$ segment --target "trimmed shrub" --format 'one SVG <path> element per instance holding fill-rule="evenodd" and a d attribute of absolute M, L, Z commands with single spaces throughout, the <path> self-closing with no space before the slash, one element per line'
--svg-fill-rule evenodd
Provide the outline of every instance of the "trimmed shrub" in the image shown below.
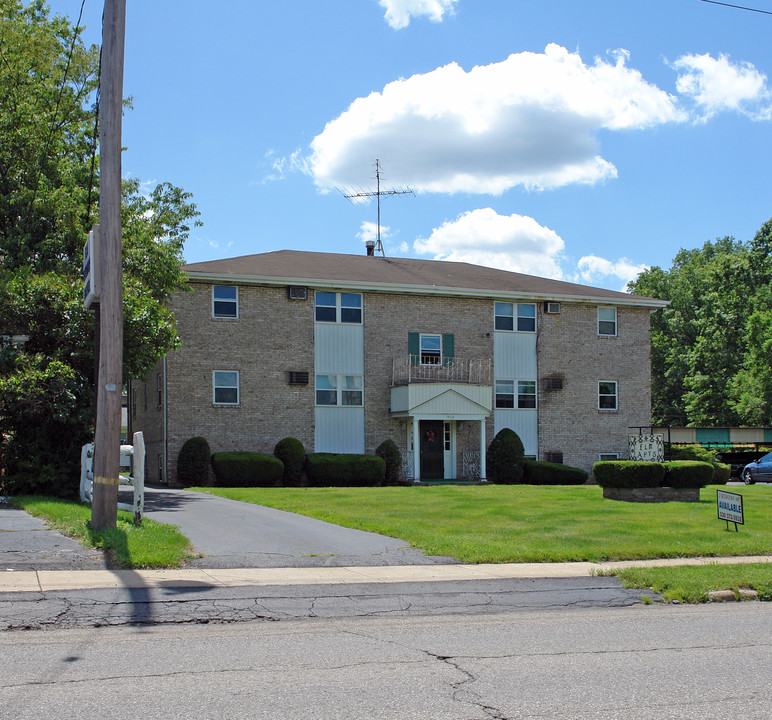
<path fill-rule="evenodd" d="M 714 469 L 713 477 L 710 484 L 725 484 L 730 480 L 731 474 L 731 464 L 716 463 L 713 465 Z"/>
<path fill-rule="evenodd" d="M 582 469 L 561 464 L 538 461 L 524 461 L 524 483 L 535 485 L 578 485 L 586 483 L 589 473 Z"/>
<path fill-rule="evenodd" d="M 322 453 L 310 453 L 307 458 L 307 472 L 310 485 L 314 487 L 356 487 L 375 486 L 383 483 L 386 471 L 386 464 L 383 458 L 373 455 Z"/>
<path fill-rule="evenodd" d="M 397 484 L 401 481 L 402 459 L 401 454 L 396 444 L 390 438 L 381 443 L 375 451 L 375 454 L 383 459 L 385 463 L 385 483 L 391 485 Z"/>
<path fill-rule="evenodd" d="M 292 437 L 286 437 L 278 442 L 275 447 L 273 454 L 277 458 L 282 462 L 284 467 L 282 485 L 289 487 L 298 487 L 302 485 L 303 473 L 306 457 L 305 449 L 301 441 Z"/>
<path fill-rule="evenodd" d="M 177 483 L 183 487 L 194 485 L 207 485 L 209 481 L 209 470 L 211 454 L 210 446 L 205 438 L 198 436 L 189 439 L 183 444 L 178 456 L 177 467 Z"/>
<path fill-rule="evenodd" d="M 593 474 L 597 483 L 603 487 L 632 488 L 661 487 L 665 474 L 665 468 L 663 464 L 654 462 L 649 462 L 615 460 L 594 463 Z"/>
<path fill-rule="evenodd" d="M 264 453 L 229 451 L 225 451 L 212 454 L 212 464 L 218 485 L 226 487 L 273 487 L 277 485 L 283 476 L 284 468 L 283 463 L 278 458 Z"/>
<path fill-rule="evenodd" d="M 714 468 L 712 463 L 706 462 L 679 460 L 665 463 L 665 475 L 661 485 L 668 487 L 695 488 L 703 487 L 712 481 L 714 473 Z"/>
<path fill-rule="evenodd" d="M 729 479 L 731 475 L 731 465 L 721 463 L 718 459 L 719 454 L 717 450 L 703 447 L 697 444 L 691 444 L 680 446 L 666 446 L 666 451 L 665 456 L 667 461 L 674 461 L 678 460 L 687 461 L 697 461 L 711 463 L 714 468 L 713 477 L 710 484 L 725 484 Z"/>
<path fill-rule="evenodd" d="M 494 438 L 490 444 L 486 454 L 486 462 L 487 478 L 489 482 L 501 484 L 514 484 L 523 482 L 524 447 L 521 440 L 515 432 L 508 428 L 503 428 Z"/>

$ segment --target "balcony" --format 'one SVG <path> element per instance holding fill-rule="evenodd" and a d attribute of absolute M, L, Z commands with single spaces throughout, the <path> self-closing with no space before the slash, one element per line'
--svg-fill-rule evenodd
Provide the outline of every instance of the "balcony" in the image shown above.
<path fill-rule="evenodd" d="M 443 358 L 442 363 L 438 362 L 434 363 L 421 362 L 421 356 L 412 355 L 393 359 L 392 382 L 392 387 L 402 386 L 417 383 L 455 383 L 475 385 L 492 385 L 492 358 L 477 359 Z"/>

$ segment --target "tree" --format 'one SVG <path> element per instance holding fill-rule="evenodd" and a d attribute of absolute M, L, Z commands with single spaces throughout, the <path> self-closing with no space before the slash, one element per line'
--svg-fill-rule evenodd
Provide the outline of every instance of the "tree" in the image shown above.
<path fill-rule="evenodd" d="M 77 489 L 80 447 L 93 433 L 94 317 L 83 308 L 81 275 L 82 249 L 90 227 L 98 221 L 98 166 L 94 105 L 98 76 L 99 48 L 85 48 L 78 30 L 63 18 L 51 16 L 43 1 L 0 0 L 0 256 L 0 336 L 28 336 L 23 347 L 0 346 L 0 441 L 1 482 L 12 483 L 15 491 L 32 490 L 72 495 Z M 143 377 L 178 341 L 174 317 L 164 302 L 174 291 L 186 289 L 181 250 L 198 215 L 189 193 L 164 182 L 146 194 L 138 180 L 124 181 L 122 207 L 124 314 L 124 376 Z"/>
<path fill-rule="evenodd" d="M 769 284 L 772 279 L 772 221 L 765 224 L 749 244 L 727 237 L 708 242 L 700 249 L 680 250 L 668 272 L 655 266 L 641 273 L 631 286 L 633 292 L 669 300 L 671 305 L 652 317 L 652 408 L 655 422 L 666 425 L 674 424 L 722 426 L 772 424 L 772 373 L 769 361 L 771 349 L 772 307 Z"/>

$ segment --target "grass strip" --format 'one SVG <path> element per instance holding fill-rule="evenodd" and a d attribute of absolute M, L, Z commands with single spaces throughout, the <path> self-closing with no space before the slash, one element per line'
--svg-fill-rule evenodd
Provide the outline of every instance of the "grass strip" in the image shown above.
<path fill-rule="evenodd" d="M 204 492 L 301 514 L 345 526 L 400 538 L 428 554 L 450 556 L 467 563 L 606 561 L 635 559 L 756 555 L 772 555 L 772 494 L 767 487 L 745 486 L 732 488 L 744 496 L 745 522 L 739 532 L 727 531 L 725 523 L 716 517 L 716 487 L 703 488 L 700 502 L 630 503 L 604 499 L 598 486 L 490 486 L 461 486 L 357 488 L 195 488 Z"/>
<path fill-rule="evenodd" d="M 738 600 L 740 589 L 749 589 L 757 591 L 759 600 L 772 601 L 772 563 L 691 566 L 644 568 L 633 568 L 608 572 L 620 578 L 625 587 L 632 588 L 650 589 L 663 596 L 665 600 L 686 603 L 703 603 L 708 601 L 710 591 L 731 590 Z"/>
<path fill-rule="evenodd" d="M 8 499 L 10 503 L 45 521 L 47 526 L 90 547 L 105 550 L 113 566 L 128 569 L 179 567 L 189 558 L 189 540 L 174 526 L 160 523 L 144 518 L 139 526 L 133 524 L 133 517 L 131 513 L 119 511 L 115 528 L 98 531 L 91 528 L 91 505 L 44 496 L 15 496 Z"/>

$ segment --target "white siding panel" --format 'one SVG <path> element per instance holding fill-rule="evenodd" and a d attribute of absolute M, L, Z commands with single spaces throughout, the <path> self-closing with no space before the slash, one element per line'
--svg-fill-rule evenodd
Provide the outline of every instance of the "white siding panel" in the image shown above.
<path fill-rule="evenodd" d="M 496 378 L 503 378 L 536 379 L 537 375 L 536 342 L 536 333 L 520 333 L 494 332 L 494 372 Z"/>
<path fill-rule="evenodd" d="M 517 433 L 523 443 L 525 454 L 538 457 L 538 419 L 537 410 L 518 410 L 496 409 L 494 417 L 494 433 L 498 433 L 502 428 L 508 428 Z"/>
<path fill-rule="evenodd" d="M 364 408 L 316 407 L 315 412 L 315 452 L 350 453 L 364 453 Z"/>
<path fill-rule="evenodd" d="M 315 373 L 320 374 L 336 374 L 359 375 L 364 374 L 364 358 L 363 325 L 351 325 L 315 324 Z"/>

